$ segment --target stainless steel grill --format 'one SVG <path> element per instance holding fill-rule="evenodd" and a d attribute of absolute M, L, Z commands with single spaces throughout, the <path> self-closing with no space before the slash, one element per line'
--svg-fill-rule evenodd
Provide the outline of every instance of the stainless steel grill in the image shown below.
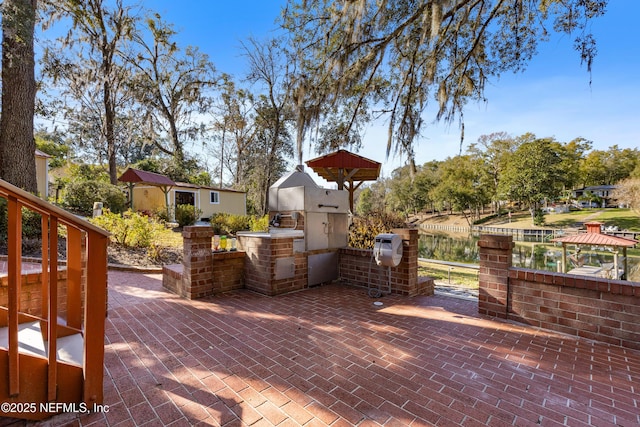
<path fill-rule="evenodd" d="M 322 188 L 299 166 L 296 170 L 284 176 L 269 188 L 269 214 L 273 224 L 281 225 L 280 218 L 288 217 L 293 219 L 294 228 L 299 228 L 298 224 L 303 224 L 304 236 L 304 246 L 308 254 L 308 268 L 309 286 L 333 280 L 338 277 L 338 262 L 337 249 L 347 246 L 348 240 L 349 212 L 349 196 L 347 191 Z M 274 227 L 273 231 L 277 232 L 282 228 Z"/>

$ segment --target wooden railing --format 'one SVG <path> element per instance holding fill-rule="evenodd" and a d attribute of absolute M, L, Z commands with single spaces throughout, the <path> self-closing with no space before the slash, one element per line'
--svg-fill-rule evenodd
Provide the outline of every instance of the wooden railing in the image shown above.
<path fill-rule="evenodd" d="M 0 179 L 0 197 L 7 199 L 7 250 L 8 304 L 2 315 L 2 320 L 8 328 L 8 398 L 19 400 L 27 381 L 21 381 L 20 357 L 18 337 L 19 325 L 25 317 L 21 310 L 22 240 L 22 209 L 26 208 L 41 215 L 42 286 L 40 315 L 36 316 L 43 325 L 48 357 L 47 375 L 46 394 L 49 403 L 57 400 L 57 391 L 65 386 L 65 375 L 58 375 L 57 350 L 57 339 L 74 331 L 81 333 L 84 339 L 82 401 L 89 406 L 102 403 L 103 389 L 104 342 L 107 292 L 107 255 L 108 233 L 84 220 Z M 58 256 L 58 241 L 59 231 L 66 235 L 66 262 L 67 274 L 65 324 L 59 320 L 59 302 L 65 295 L 59 295 L 58 276 L 59 263 Z"/>

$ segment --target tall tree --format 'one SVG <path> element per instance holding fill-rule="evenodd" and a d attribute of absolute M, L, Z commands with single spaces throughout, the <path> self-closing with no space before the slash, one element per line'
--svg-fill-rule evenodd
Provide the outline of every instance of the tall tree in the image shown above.
<path fill-rule="evenodd" d="M 365 216 L 369 214 L 373 211 L 373 200 L 374 196 L 373 192 L 370 187 L 366 187 L 360 191 L 357 197 L 357 200 L 355 208 L 355 213 L 361 216 Z"/>
<path fill-rule="evenodd" d="M 507 199 L 525 204 L 529 208 L 533 222 L 538 208 L 545 198 L 554 198 L 560 194 L 562 178 L 560 166 L 561 159 L 559 155 L 554 149 L 550 139 L 538 139 L 521 144 L 510 157 L 501 177 L 499 185 L 500 194 Z"/>
<path fill-rule="evenodd" d="M 279 113 L 271 104 L 264 95 L 257 99 L 255 125 L 256 130 L 254 138 L 247 151 L 247 157 L 246 174 L 243 181 L 249 185 L 248 192 L 254 202 L 254 209 L 256 214 L 263 215 L 268 212 L 269 202 L 269 187 L 281 176 L 286 172 L 288 165 L 288 159 L 293 158 L 293 143 L 288 127 L 282 125 L 275 127 L 274 124 L 282 120 L 277 118 Z"/>
<path fill-rule="evenodd" d="M 556 149 L 561 159 L 560 168 L 562 172 L 562 177 L 563 191 L 565 195 L 569 195 L 573 189 L 579 185 L 580 181 L 580 174 L 585 154 L 592 148 L 592 142 L 582 138 L 577 138 L 565 144 L 555 143 Z"/>
<path fill-rule="evenodd" d="M 390 191 L 386 198 L 387 205 L 393 211 L 407 215 L 416 213 L 417 209 L 415 197 L 416 195 L 408 167 L 404 166 L 396 169 L 392 172 L 389 182 L 389 189 Z"/>
<path fill-rule="evenodd" d="M 640 152 L 636 148 L 632 149 L 620 149 L 616 144 L 607 150 L 593 150 L 587 154 L 582 165 L 582 176 L 585 186 L 594 185 L 612 185 L 630 176 L 639 163 Z"/>
<path fill-rule="evenodd" d="M 418 167 L 415 177 L 411 177 L 410 166 L 405 166 L 398 168 L 392 172 L 392 176 L 387 183 L 390 190 L 386 198 L 387 205 L 391 210 L 408 214 L 417 214 L 429 207 L 433 203 L 432 192 L 439 179 L 437 172 L 441 162 L 433 161 Z"/>
<path fill-rule="evenodd" d="M 379 212 L 383 212 L 387 209 L 386 204 L 386 200 L 389 193 L 387 186 L 389 179 L 381 178 L 368 185 L 363 189 L 356 192 L 355 196 L 356 200 L 355 213 L 363 216 L 369 213 Z"/>
<path fill-rule="evenodd" d="M 213 123 L 213 129 L 220 142 L 215 153 L 219 161 L 219 167 L 218 174 L 221 187 L 223 183 L 223 178 L 225 167 L 232 175 L 233 185 L 238 185 L 242 179 L 248 159 L 246 154 L 249 146 L 253 141 L 255 130 L 255 102 L 252 95 L 249 91 L 237 88 L 235 82 L 227 75 L 223 75 L 222 89 L 219 100 L 215 106 L 217 113 Z"/>
<path fill-rule="evenodd" d="M 37 149 L 51 156 L 48 161 L 48 167 L 51 169 L 59 168 L 65 165 L 73 154 L 70 146 L 66 144 L 60 133 L 48 132 L 41 130 L 35 133 L 35 140 Z"/>
<path fill-rule="evenodd" d="M 491 199 L 493 206 L 493 211 L 498 213 L 500 200 L 498 189 L 500 176 L 506 165 L 509 157 L 515 150 L 519 143 L 518 141 L 505 132 L 498 132 L 487 135 L 480 136 L 477 143 L 471 144 L 468 151 L 471 155 L 481 160 L 482 170 L 485 175 L 484 183 L 487 187 L 487 193 Z"/>
<path fill-rule="evenodd" d="M 207 55 L 200 52 L 196 47 L 188 46 L 182 51 L 174 40 L 176 33 L 172 26 L 163 21 L 159 15 L 155 15 L 146 19 L 147 33 L 136 33 L 133 38 L 137 45 L 137 51 L 129 57 L 130 62 L 137 72 L 130 82 L 130 88 L 134 93 L 138 101 L 145 108 L 144 127 L 152 142 L 159 150 L 173 157 L 178 168 L 185 161 L 184 142 L 199 140 L 207 130 L 207 126 L 201 119 L 201 115 L 208 112 L 213 100 L 211 90 L 217 86 L 218 78 L 215 68 Z"/>
<path fill-rule="evenodd" d="M 469 225 L 471 225 L 471 219 L 467 214 L 468 209 L 473 216 L 477 217 L 481 208 L 490 200 L 489 192 L 486 187 L 482 183 L 482 160 L 470 155 L 464 155 L 446 159 L 445 161 L 440 164 L 439 182 L 432 188 L 431 192 L 434 199 L 449 204 L 451 209 L 462 212 Z"/>
<path fill-rule="evenodd" d="M 640 178 L 627 178 L 618 183 L 618 187 L 613 191 L 612 198 L 617 201 L 620 205 L 624 205 L 633 210 L 636 214 L 640 215 Z"/>
<path fill-rule="evenodd" d="M 250 39 L 248 44 L 243 46 L 249 65 L 249 72 L 247 78 L 251 83 L 261 86 L 263 93 L 256 102 L 256 137 L 263 153 L 263 158 L 260 185 L 260 190 L 264 195 L 264 199 L 259 211 L 263 213 L 267 212 L 269 203 L 268 189 L 283 172 L 282 168 L 284 159 L 291 154 L 291 143 L 287 125 L 292 119 L 291 99 L 295 82 L 291 78 L 291 65 L 281 47 L 281 41 L 275 39 L 260 43 L 254 39 Z M 301 162 L 301 136 L 304 132 L 300 127 L 299 120 L 297 124 L 298 161 Z M 298 114 L 304 114 L 298 107 Z"/>
<path fill-rule="evenodd" d="M 400 1 L 358 0 L 348 1 L 326 0 L 314 1 L 299 0 L 290 3 L 284 11 L 282 26 L 291 33 L 291 42 L 301 68 L 299 72 L 307 82 L 305 94 L 315 98 L 309 105 L 333 104 L 346 99 L 354 100 L 353 104 L 368 108 L 367 98 L 383 96 L 382 111 L 389 114 L 387 153 L 394 149 L 406 155 L 411 163 L 416 142 L 427 121 L 423 117 L 428 106 L 435 103 L 434 115 L 436 120 L 454 121 L 458 119 L 463 127 L 463 108 L 470 100 L 484 100 L 484 88 L 489 79 L 507 71 L 522 71 L 536 52 L 538 43 L 547 39 L 552 26 L 557 33 L 576 34 L 575 46 L 589 71 L 596 52 L 594 39 L 588 31 L 589 20 L 604 13 L 607 0 L 489 0 L 485 1 L 471 0 L 448 1 L 434 0 Z"/>
<path fill-rule="evenodd" d="M 6 0 L 1 4 L 2 18 L 2 113 L 0 120 L 0 177 L 9 182 L 28 191 L 36 193 L 37 189 L 35 161 L 34 118 L 36 88 L 34 68 L 34 31 L 36 18 L 37 0 Z"/>
<path fill-rule="evenodd" d="M 345 105 L 335 106 L 329 106 L 325 114 L 325 118 L 319 125 L 315 134 L 315 148 L 318 153 L 328 153 L 340 149 L 346 149 L 352 151 L 358 151 L 362 146 L 362 131 L 365 123 L 369 122 L 369 115 L 367 111 L 360 109 L 355 110 L 355 106 L 345 103 Z"/>
<path fill-rule="evenodd" d="M 67 111 L 67 120 L 79 138 L 92 140 L 100 147 L 106 147 L 106 154 L 111 184 L 117 184 L 117 157 L 119 129 L 117 123 L 118 111 L 126 101 L 124 83 L 130 79 L 120 55 L 126 49 L 125 45 L 131 38 L 135 28 L 135 20 L 130 7 L 124 5 L 122 0 L 116 0 L 108 3 L 104 0 L 87 0 L 82 2 L 75 0 L 64 0 L 50 5 L 50 16 L 54 19 L 71 19 L 72 25 L 65 37 L 58 39 L 59 44 L 53 48 L 48 48 L 45 53 L 45 71 L 56 82 L 60 82 L 62 91 L 71 98 Z"/>

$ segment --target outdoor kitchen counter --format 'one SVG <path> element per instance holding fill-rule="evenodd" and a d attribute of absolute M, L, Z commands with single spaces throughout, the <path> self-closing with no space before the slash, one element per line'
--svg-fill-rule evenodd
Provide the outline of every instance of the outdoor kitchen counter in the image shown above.
<path fill-rule="evenodd" d="M 238 232 L 237 235 L 244 237 L 270 238 L 304 238 L 304 230 L 273 230 L 268 232 Z"/>
<path fill-rule="evenodd" d="M 304 230 L 290 230 L 265 232 L 253 232 L 237 233 L 238 249 L 246 253 L 245 262 L 245 288 L 268 295 L 276 295 L 303 289 L 307 286 L 307 258 L 304 246 Z"/>

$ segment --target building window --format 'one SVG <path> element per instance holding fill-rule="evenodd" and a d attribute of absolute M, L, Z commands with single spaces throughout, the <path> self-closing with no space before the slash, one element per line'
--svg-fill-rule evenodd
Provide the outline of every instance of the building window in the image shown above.
<path fill-rule="evenodd" d="M 219 198 L 219 192 L 215 191 L 211 191 L 210 194 L 210 203 L 213 204 L 218 204 L 220 203 Z"/>

